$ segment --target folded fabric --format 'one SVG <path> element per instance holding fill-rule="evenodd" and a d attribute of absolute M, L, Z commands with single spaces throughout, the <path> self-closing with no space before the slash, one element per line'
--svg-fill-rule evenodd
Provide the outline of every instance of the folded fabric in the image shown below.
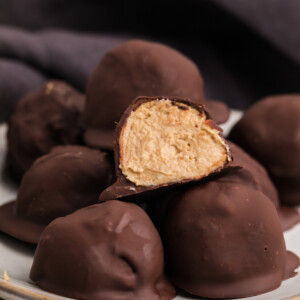
<path fill-rule="evenodd" d="M 36 32 L 31 32 L 14 28 L 6 27 L 0 27 L 0 121 L 3 121 L 7 117 L 16 101 L 27 92 L 41 84 L 47 78 L 61 78 L 68 82 L 78 89 L 84 91 L 87 78 L 90 73 L 95 67 L 105 52 L 125 40 L 127 37 L 117 37 L 98 35 L 79 34 L 63 31 L 54 31 L 48 30 Z"/>
<path fill-rule="evenodd" d="M 78 88 L 82 90 L 85 88 L 85 82 L 88 75 L 98 63 L 100 59 L 106 51 L 127 39 L 124 37 L 114 37 L 101 35 L 77 34 L 72 32 L 47 30 L 36 32 L 31 32 L 14 28 L 2 27 L 0 30 L 0 57 L 12 57 L 17 60 L 27 63 L 39 70 L 49 77 L 59 77 L 64 79 Z"/>
<path fill-rule="evenodd" d="M 217 4 L 223 7 L 265 38 L 297 62 L 300 63 L 300 42 L 299 44 L 300 36 L 300 20 L 299 16 L 300 8 L 300 1 L 296 0 L 262 0 L 212 0 Z"/>
<path fill-rule="evenodd" d="M 12 108 L 18 99 L 26 93 L 38 86 L 42 84 L 45 79 L 45 75 L 37 70 L 19 60 L 9 59 L 0 59 L 0 122 L 7 119 Z"/>

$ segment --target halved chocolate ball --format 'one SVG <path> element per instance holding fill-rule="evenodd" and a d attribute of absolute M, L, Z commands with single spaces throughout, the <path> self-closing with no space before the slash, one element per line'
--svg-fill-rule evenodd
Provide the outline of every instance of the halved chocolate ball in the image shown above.
<path fill-rule="evenodd" d="M 63 81 L 51 80 L 25 96 L 17 103 L 9 121 L 7 139 L 8 152 L 6 165 L 8 170 L 17 178 L 21 178 L 37 158 L 49 152 L 51 148 L 58 145 L 73 144 L 77 144 L 81 141 L 81 137 L 83 130 L 83 123 L 82 114 L 85 103 L 85 99 L 84 95 L 80 93 Z"/>
<path fill-rule="evenodd" d="M 81 209 L 74 213 L 65 217 L 57 219 L 48 225 L 41 237 L 35 255 L 30 277 L 42 289 L 61 295 L 78 299 L 93 300 L 136 300 L 140 299 L 151 300 L 170 300 L 175 296 L 175 291 L 164 275 L 164 257 L 162 243 L 159 235 L 153 224 L 145 212 L 135 204 L 112 200 L 105 203 L 98 204 Z"/>
<path fill-rule="evenodd" d="M 162 235 L 170 278 L 175 285 L 192 294 L 210 298 L 235 298 L 252 296 L 267 292 L 279 287 L 282 281 L 295 275 L 294 270 L 299 266 L 299 258 L 286 250 L 283 234 L 278 216 L 275 207 L 267 197 L 261 192 L 239 183 L 220 181 L 212 181 L 205 184 L 200 184 L 187 190 L 176 199 L 170 201 L 166 211 Z"/>
<path fill-rule="evenodd" d="M 268 97 L 256 103 L 246 111 L 242 119 L 235 125 L 230 134 L 229 138 L 242 147 L 256 159 L 266 168 L 279 191 L 280 201 L 286 204 L 300 204 L 300 141 L 299 137 L 300 133 L 300 95 L 281 95 Z"/>
<path fill-rule="evenodd" d="M 81 146 L 59 146 L 52 149 L 50 153 L 39 158 L 34 163 L 24 176 L 19 190 L 17 200 L 6 204 L 0 207 L 0 231 L 4 232 L 21 240 L 32 243 L 37 243 L 44 228 L 55 218 L 69 214 L 80 208 L 96 203 L 101 192 L 112 182 L 113 176 L 113 164 L 108 154 Z"/>
<path fill-rule="evenodd" d="M 113 149 L 113 135 L 115 124 L 120 118 L 123 113 L 130 104 L 132 100 L 139 96 L 155 96 L 164 95 L 170 97 L 183 97 L 188 98 L 198 104 L 205 104 L 203 92 L 203 79 L 196 65 L 189 59 L 177 51 L 165 45 L 141 40 L 131 40 L 120 45 L 107 52 L 89 78 L 87 86 L 87 103 L 85 111 L 85 121 L 87 129 L 85 133 L 85 142 L 91 146 L 102 149 Z M 216 121 L 226 121 L 229 116 L 229 112 L 227 108 L 224 104 L 219 105 L 215 103 L 211 108 L 212 115 L 216 116 Z"/>
<path fill-rule="evenodd" d="M 138 97 L 124 113 L 117 127 L 115 147 L 115 162 L 117 170 L 117 181 L 100 195 L 100 201 L 121 198 L 125 196 L 134 195 L 165 186 L 181 183 L 200 180 L 225 168 L 231 160 L 229 148 L 214 121 L 209 119 L 203 107 L 195 104 L 185 99 L 161 97 Z"/>

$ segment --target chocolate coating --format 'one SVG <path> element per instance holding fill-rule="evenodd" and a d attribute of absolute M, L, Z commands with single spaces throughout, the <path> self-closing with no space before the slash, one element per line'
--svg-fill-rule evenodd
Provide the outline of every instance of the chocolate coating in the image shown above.
<path fill-rule="evenodd" d="M 290 271 L 290 265 L 287 261 L 287 254 L 283 235 L 280 223 L 275 207 L 267 197 L 262 193 L 245 185 L 231 182 L 219 181 L 212 181 L 205 184 L 200 184 L 187 190 L 180 196 L 169 203 L 163 229 L 163 240 L 165 247 L 165 253 L 169 268 L 170 279 L 175 285 L 192 294 L 212 298 L 231 298 L 252 296 L 272 290 L 278 287 L 283 279 L 294 276 L 294 269 Z M 299 259 L 296 257 L 296 263 L 292 263 L 295 268 L 299 265 Z"/>
<path fill-rule="evenodd" d="M 160 237 L 153 224 L 145 212 L 135 204 L 112 200 L 102 204 L 97 204 L 80 210 L 66 217 L 57 219 L 50 224 L 45 230 L 38 245 L 35 255 L 30 277 L 39 286 L 45 290 L 76 299 L 107 300 L 145 299 L 153 300 L 157 299 L 165 300 L 172 299 L 175 295 L 175 290 L 166 279 L 164 275 L 164 260 L 162 243 Z"/>
<path fill-rule="evenodd" d="M 278 213 L 283 230 L 285 231 L 292 228 L 299 223 L 300 223 L 300 215 L 299 211 L 295 208 L 290 206 L 285 205 L 281 205 L 278 209 Z"/>
<path fill-rule="evenodd" d="M 21 178 L 33 163 L 35 159 L 49 152 L 51 148 L 57 145 L 76 144 L 80 142 L 83 129 L 83 123 L 82 114 L 85 103 L 85 99 L 83 95 L 63 81 L 52 80 L 47 82 L 40 87 L 26 95 L 17 103 L 9 121 L 9 127 L 7 136 L 8 150 L 6 167 L 16 178 Z"/>
<path fill-rule="evenodd" d="M 278 96 L 271 96 L 261 100 L 248 109 L 241 120 L 235 125 L 230 134 L 229 138 L 242 147 L 261 163 L 266 168 L 279 191 L 280 202 L 288 204 L 300 204 L 300 144 L 299 140 L 300 128 L 300 95 L 280 95 Z"/>
<path fill-rule="evenodd" d="M 99 148 L 109 149 L 113 149 L 112 138 L 115 124 L 120 118 L 122 114 L 130 104 L 132 100 L 139 96 L 158 96 L 163 95 L 171 97 L 182 97 L 189 98 L 197 104 L 204 104 L 203 85 L 203 79 L 196 65 L 189 59 L 177 51 L 169 47 L 162 44 L 138 40 L 131 40 L 120 45 L 107 52 L 89 78 L 87 86 L 87 103 L 85 111 L 85 121 L 87 129 L 85 133 L 85 141 L 88 145 Z M 219 109 L 218 116 L 222 115 L 222 109 Z M 225 107 L 223 115 L 227 115 L 227 110 Z"/>
<path fill-rule="evenodd" d="M 139 106 L 147 102 L 166 99 L 164 97 L 137 97 L 126 110 L 123 114 L 115 130 L 115 148 L 114 152 L 115 160 L 116 174 L 117 178 L 116 182 L 103 191 L 99 197 L 99 201 L 102 202 L 112 199 L 121 199 L 125 197 L 130 197 L 131 200 L 138 201 L 143 201 L 142 197 L 148 197 L 152 195 L 160 195 L 160 190 L 165 189 L 172 189 L 174 186 L 193 181 L 193 179 L 182 180 L 179 182 L 171 182 L 167 184 L 145 186 L 137 185 L 133 182 L 129 181 L 123 174 L 120 168 L 120 146 L 119 141 L 122 129 L 126 122 L 132 111 L 136 110 Z M 205 114 L 208 119 L 206 120 L 211 128 L 221 130 L 214 121 L 212 121 L 202 105 L 197 105 L 187 99 L 174 97 L 169 99 L 173 101 L 173 105 L 179 105 L 183 104 L 191 107 L 199 111 L 200 114 Z M 227 158 L 224 166 L 207 175 L 206 177 L 211 177 L 221 173 L 223 171 L 230 168 L 231 155 L 228 148 L 227 151 Z M 224 139 L 225 145 L 227 145 L 225 141 Z"/>
<path fill-rule="evenodd" d="M 24 176 L 18 193 L 17 200 L 0 207 L 0 230 L 22 240 L 36 244 L 44 227 L 57 217 L 64 216 L 71 213 L 80 208 L 96 203 L 99 195 L 112 181 L 113 171 L 113 164 L 108 154 L 81 146 L 57 146 L 51 150 L 49 154 L 43 156 L 36 160 L 32 166 Z M 34 234 L 30 228 L 35 227 Z M 24 225 L 20 226 L 23 221 Z"/>
<path fill-rule="evenodd" d="M 232 169 L 232 171 L 227 173 L 223 176 L 218 179 L 220 181 L 231 181 L 237 183 L 241 183 L 258 190 L 265 194 L 273 203 L 278 209 L 279 203 L 278 193 L 267 172 L 263 166 L 242 149 L 233 143 L 228 141 L 233 159 L 231 166 L 242 167 Z"/>
<path fill-rule="evenodd" d="M 206 109 L 209 113 L 211 117 L 217 124 L 221 124 L 226 122 L 229 119 L 230 115 L 230 110 L 228 106 L 223 102 L 215 100 L 210 100 L 205 102 L 205 107 Z"/>

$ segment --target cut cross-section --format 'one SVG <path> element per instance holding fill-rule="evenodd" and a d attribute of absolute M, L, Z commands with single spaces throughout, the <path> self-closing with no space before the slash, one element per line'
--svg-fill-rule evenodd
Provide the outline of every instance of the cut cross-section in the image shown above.
<path fill-rule="evenodd" d="M 211 174 L 222 168 L 230 161 L 229 150 L 227 145 L 222 137 L 218 128 L 212 120 L 208 119 L 206 114 L 202 106 L 195 105 L 185 100 L 162 98 L 148 98 L 138 98 L 134 103 L 132 108 L 123 123 L 118 141 L 119 151 L 119 167 L 126 179 L 134 183 L 138 186 L 146 186 L 159 185 L 183 181 L 198 180 Z"/>

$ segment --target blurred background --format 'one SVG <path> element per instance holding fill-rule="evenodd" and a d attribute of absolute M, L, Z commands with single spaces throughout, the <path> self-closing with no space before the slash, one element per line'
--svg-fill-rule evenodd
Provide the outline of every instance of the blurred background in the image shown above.
<path fill-rule="evenodd" d="M 0 0 L 0 121 L 5 121 L 13 105 L 23 94 L 38 86 L 48 78 L 59 78 L 65 80 L 80 90 L 84 91 L 88 75 L 94 69 L 105 52 L 126 39 L 139 38 L 163 42 L 178 49 L 197 63 L 205 81 L 205 94 L 207 99 L 223 100 L 232 108 L 244 109 L 260 98 L 271 94 L 300 92 L 300 0 L 210 0 L 176 0 L 128 1 L 64 0 Z"/>

